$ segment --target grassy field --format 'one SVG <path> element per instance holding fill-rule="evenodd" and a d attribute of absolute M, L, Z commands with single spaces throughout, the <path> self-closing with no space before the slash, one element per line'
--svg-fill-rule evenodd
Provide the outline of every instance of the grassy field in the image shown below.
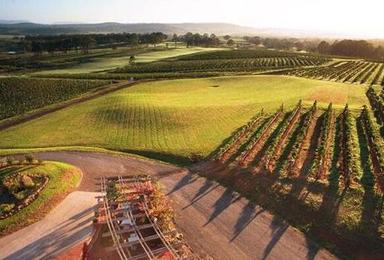
<path fill-rule="evenodd" d="M 67 193 L 77 186 L 81 178 L 81 172 L 76 168 L 67 164 L 55 162 L 45 162 L 41 165 L 9 166 L 0 170 L 0 179 L 6 175 L 18 172 L 24 172 L 30 174 L 43 174 L 49 177 L 49 181 L 46 187 L 42 191 L 36 200 L 26 207 L 22 209 L 14 215 L 10 217 L 0 221 L 0 236 L 8 234 L 37 221 L 40 219 L 60 202 L 64 198 Z"/>
<path fill-rule="evenodd" d="M 62 69 L 47 70 L 34 73 L 34 75 L 64 74 L 87 73 L 101 72 L 104 71 L 111 70 L 129 65 L 129 61 L 130 55 L 126 56 L 112 57 L 106 57 L 94 58 L 89 62 L 73 66 L 68 68 Z M 212 50 L 214 48 L 208 48 L 194 47 L 192 48 L 173 48 L 168 50 L 164 50 L 152 51 L 143 53 L 136 55 L 136 62 L 139 63 L 151 62 L 163 59 L 200 52 Z"/>
<path fill-rule="evenodd" d="M 238 77 L 224 77 L 200 79 L 189 79 L 143 83 L 66 109 L 48 115 L 0 132 L 0 148 L 21 148 L 63 146 L 94 146 L 136 153 L 167 160 L 184 158 L 194 153 L 207 155 L 214 149 L 237 128 L 246 122 L 263 108 L 268 112 L 274 112 L 283 102 L 287 108 L 291 108 L 302 98 L 304 105 L 310 106 L 314 100 L 318 100 L 319 106 L 324 108 L 332 101 L 335 109 L 342 109 L 348 101 L 352 110 L 358 110 L 363 104 L 367 104 L 364 87 L 354 85 L 282 76 L 240 76 Z"/>

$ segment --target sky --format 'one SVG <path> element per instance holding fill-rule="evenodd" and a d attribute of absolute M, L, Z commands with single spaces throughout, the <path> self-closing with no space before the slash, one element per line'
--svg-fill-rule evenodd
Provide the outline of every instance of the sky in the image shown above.
<path fill-rule="evenodd" d="M 231 23 L 259 28 L 281 28 L 302 30 L 314 32 L 339 33 L 353 36 L 375 38 L 384 38 L 384 0 L 262 0 L 0 0 L 0 20 L 26 20 L 39 23 L 55 23 L 74 22 L 91 23 L 98 22 L 149 23 L 153 22 L 168 23 L 197 22 L 222 22 Z"/>

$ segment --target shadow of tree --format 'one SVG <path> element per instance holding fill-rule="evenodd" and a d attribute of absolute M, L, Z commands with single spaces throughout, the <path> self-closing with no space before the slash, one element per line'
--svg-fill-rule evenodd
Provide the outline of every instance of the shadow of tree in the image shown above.
<path fill-rule="evenodd" d="M 187 206 L 183 207 L 183 209 L 185 209 L 191 206 L 198 201 L 221 185 L 216 183 L 216 184 L 208 179 L 205 179 L 205 181 L 203 185 L 202 185 L 194 196 L 191 201 Z"/>
<path fill-rule="evenodd" d="M 171 191 L 170 191 L 165 195 L 169 195 L 179 190 L 185 186 L 190 184 L 196 181 L 198 177 L 194 175 L 190 174 L 186 174 L 181 180 L 177 182 L 175 186 L 173 187 Z"/>
<path fill-rule="evenodd" d="M 170 163 L 181 166 L 187 166 L 191 164 L 192 162 L 190 158 L 183 156 L 177 155 L 170 153 L 153 151 L 149 150 L 144 150 L 124 149 L 119 149 L 118 151 L 126 153 L 136 154 L 142 156 L 162 161 Z"/>
<path fill-rule="evenodd" d="M 237 220 L 235 225 L 234 226 L 234 230 L 232 238 L 230 240 L 231 242 L 235 240 L 248 225 L 260 214 L 265 211 L 264 209 L 256 205 L 255 203 L 248 201 L 249 202 L 245 205 L 244 206 L 242 212 L 240 216 Z"/>
<path fill-rule="evenodd" d="M 274 216 L 270 226 L 272 232 L 272 236 L 273 236 L 264 250 L 262 260 L 266 259 L 272 251 L 273 249 L 279 241 L 284 234 L 287 229 L 288 229 L 289 225 L 286 223 L 282 223 L 281 220 Z"/>
<path fill-rule="evenodd" d="M 205 226 L 207 225 L 222 213 L 223 213 L 223 211 L 231 205 L 231 204 L 240 199 L 240 196 L 235 193 L 232 189 L 228 188 L 227 188 L 217 201 L 215 202 L 213 206 L 214 210 L 207 221 L 203 226 Z"/>

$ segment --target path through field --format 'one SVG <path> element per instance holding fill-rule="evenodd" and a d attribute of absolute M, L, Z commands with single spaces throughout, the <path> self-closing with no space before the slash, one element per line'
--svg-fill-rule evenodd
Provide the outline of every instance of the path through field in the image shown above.
<path fill-rule="evenodd" d="M 199 176 L 189 174 L 188 171 L 174 166 L 127 156 L 115 156 L 104 154 L 76 152 L 47 152 L 38 154 L 40 159 L 64 161 L 78 167 L 84 172 L 84 177 L 79 189 L 83 191 L 97 191 L 97 185 L 98 177 L 105 175 L 121 175 L 147 173 L 157 175 L 165 190 L 171 199 L 176 212 L 176 222 L 190 244 L 198 253 L 212 256 L 216 259 L 332 259 L 336 258 L 327 251 L 318 247 L 301 233 L 261 208 L 238 196 L 230 190 Z M 31 257 L 28 252 L 35 248 L 33 254 L 41 256 L 59 252 L 54 250 L 58 247 L 57 240 L 45 239 L 40 230 L 30 227 L 43 224 L 47 218 L 0 240 L 1 253 L 0 258 L 4 258 L 11 253 L 11 256 L 22 256 L 26 259 Z M 79 240 L 76 234 L 82 232 L 90 234 L 90 230 L 82 230 L 91 222 L 86 217 L 84 222 L 78 227 L 79 231 L 74 235 L 65 234 L 66 225 L 56 227 L 55 235 L 60 239 L 60 245 L 70 244 Z M 16 233 L 18 237 L 27 237 L 34 238 L 20 243 L 25 243 L 24 248 L 18 247 L 8 243 Z M 59 211 L 67 200 L 77 200 L 77 193 L 73 193 L 54 210 Z M 70 216 L 66 215 L 60 222 L 70 221 Z M 79 209 L 79 217 L 82 213 L 85 209 Z M 16 259 L 19 257 L 10 257 L 7 259 Z"/>

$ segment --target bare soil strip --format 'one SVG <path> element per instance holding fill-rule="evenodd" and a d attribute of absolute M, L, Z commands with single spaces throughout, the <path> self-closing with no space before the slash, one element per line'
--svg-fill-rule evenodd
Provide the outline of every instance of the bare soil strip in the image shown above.
<path fill-rule="evenodd" d="M 249 129 L 242 134 L 235 142 L 236 143 L 232 144 L 220 158 L 219 161 L 223 163 L 226 163 L 233 155 L 239 148 L 252 134 L 255 127 L 262 119 L 262 117 L 259 117 L 252 125 Z"/>
<path fill-rule="evenodd" d="M 247 151 L 239 161 L 239 165 L 243 167 L 247 167 L 253 160 L 255 156 L 262 147 L 268 137 L 272 131 L 273 127 L 278 121 L 283 113 L 280 109 L 274 116 L 268 124 L 263 132 L 250 150 Z"/>
<path fill-rule="evenodd" d="M 272 155 L 271 159 L 267 161 L 266 166 L 267 170 L 268 169 L 271 173 L 275 167 L 276 163 L 276 162 L 281 155 L 283 148 L 285 144 L 292 132 L 301 115 L 302 107 L 300 104 L 295 111 L 288 125 L 281 136 Z"/>
<path fill-rule="evenodd" d="M 331 111 L 330 120 L 330 124 L 328 134 L 326 138 L 326 141 L 323 154 L 321 156 L 321 164 L 319 167 L 317 174 L 317 178 L 322 179 L 326 177 L 328 172 L 331 165 L 332 149 L 331 150 L 335 132 L 335 115 L 334 111 Z"/>
<path fill-rule="evenodd" d="M 314 134 L 315 129 L 317 121 L 319 116 L 317 112 L 312 118 L 305 136 L 303 141 L 300 146 L 298 155 L 290 172 L 290 175 L 297 176 L 303 166 L 306 157 L 308 156 L 310 144 L 311 144 L 311 139 Z"/>
<path fill-rule="evenodd" d="M 346 130 L 347 118 L 344 112 L 341 116 L 340 129 L 340 133 L 339 131 L 341 144 L 340 145 L 340 152 L 338 160 L 339 170 L 339 171 L 343 177 L 344 186 L 347 187 L 350 185 L 351 180 L 350 171 L 348 163 L 348 155 L 349 151 L 347 150 L 347 146 L 348 138 Z"/>

